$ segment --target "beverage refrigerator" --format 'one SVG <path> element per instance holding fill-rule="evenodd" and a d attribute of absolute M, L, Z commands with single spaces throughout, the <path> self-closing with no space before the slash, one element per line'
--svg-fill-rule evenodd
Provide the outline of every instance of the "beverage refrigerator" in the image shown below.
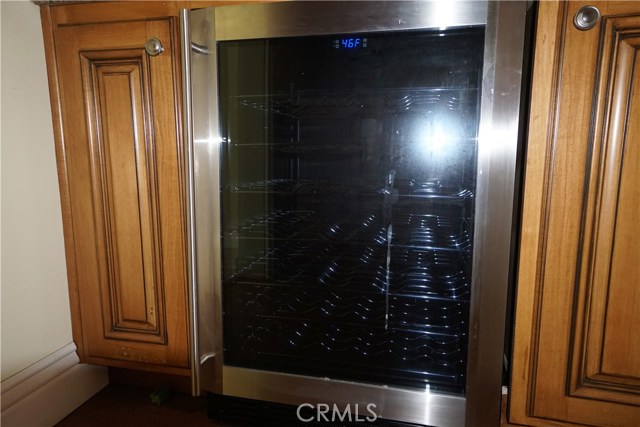
<path fill-rule="evenodd" d="M 371 2 L 303 1 L 208 8 L 182 13 L 186 150 L 194 393 L 207 393 L 222 406 L 225 398 L 313 408 L 321 403 L 341 409 L 372 408 L 377 418 L 415 424 L 445 426 L 498 425 L 512 235 L 526 2 L 405 1 Z"/>

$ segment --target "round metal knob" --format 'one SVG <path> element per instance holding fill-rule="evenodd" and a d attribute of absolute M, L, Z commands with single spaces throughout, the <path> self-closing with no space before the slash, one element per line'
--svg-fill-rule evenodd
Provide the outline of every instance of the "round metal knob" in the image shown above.
<path fill-rule="evenodd" d="M 599 11 L 597 7 L 593 6 L 584 6 L 578 11 L 574 17 L 574 24 L 577 29 L 584 31 L 588 30 L 596 26 L 599 21 L 601 16 Z"/>
<path fill-rule="evenodd" d="M 149 39 L 148 39 L 146 43 L 145 44 L 145 49 L 147 53 L 151 56 L 156 56 L 163 52 L 164 48 L 161 42 L 158 38 L 153 37 Z"/>

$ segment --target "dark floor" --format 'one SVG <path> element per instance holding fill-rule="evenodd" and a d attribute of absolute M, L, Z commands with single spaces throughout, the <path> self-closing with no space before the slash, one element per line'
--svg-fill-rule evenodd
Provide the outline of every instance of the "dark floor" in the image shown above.
<path fill-rule="evenodd" d="M 259 420 L 253 423 L 238 424 L 215 421 L 208 418 L 206 412 L 206 402 L 204 398 L 196 398 L 183 394 L 174 394 L 162 405 L 151 404 L 150 397 L 151 390 L 144 388 L 112 384 L 105 388 L 57 424 L 56 427 L 201 427 L 262 427 L 264 423 Z M 506 399 L 503 399 L 503 416 L 500 426 L 511 426 L 505 420 L 506 404 Z"/>
<path fill-rule="evenodd" d="M 114 385 L 109 385 L 56 425 L 56 427 L 145 427 L 149 426 L 158 427 L 241 427 L 237 424 L 232 425 L 213 421 L 207 418 L 204 398 L 196 398 L 181 394 L 174 394 L 162 405 L 151 404 L 149 396 L 152 390 L 130 386 Z"/>

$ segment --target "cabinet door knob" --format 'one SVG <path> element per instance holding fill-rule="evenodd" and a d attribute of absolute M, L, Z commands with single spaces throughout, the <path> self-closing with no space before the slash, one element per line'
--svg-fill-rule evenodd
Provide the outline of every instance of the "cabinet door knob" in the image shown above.
<path fill-rule="evenodd" d="M 147 53 L 151 56 L 156 56 L 163 52 L 164 48 L 161 42 L 158 38 L 153 37 L 149 39 L 148 39 L 146 43 L 145 44 L 145 49 Z"/>
<path fill-rule="evenodd" d="M 599 22 L 601 16 L 600 12 L 598 8 L 594 6 L 585 6 L 580 8 L 574 17 L 574 24 L 576 28 L 582 31 L 590 30 L 592 28 Z"/>

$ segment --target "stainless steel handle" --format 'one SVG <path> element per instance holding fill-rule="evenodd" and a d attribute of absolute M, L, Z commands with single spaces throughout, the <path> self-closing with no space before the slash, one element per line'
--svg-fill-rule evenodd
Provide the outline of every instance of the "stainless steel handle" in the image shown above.
<path fill-rule="evenodd" d="M 579 30 L 584 31 L 589 30 L 596 26 L 599 21 L 601 16 L 600 12 L 598 8 L 594 6 L 589 5 L 581 8 L 577 12 L 574 17 L 574 26 Z"/>
<path fill-rule="evenodd" d="M 180 12 L 181 36 L 181 56 L 183 100 L 183 137 L 186 172 L 186 191 L 187 212 L 186 219 L 188 236 L 187 237 L 187 246 L 189 313 L 189 321 L 191 352 L 191 365 L 192 395 L 196 396 L 200 394 L 200 371 L 198 329 L 198 317 L 197 276 L 195 258 L 196 254 L 195 247 L 195 220 L 194 215 L 195 209 L 193 143 L 191 81 L 190 34 L 190 11 L 183 8 Z M 147 53 L 149 43 L 152 39 L 147 42 Z"/>
<path fill-rule="evenodd" d="M 207 46 L 205 46 L 192 42 L 191 43 L 191 50 L 196 53 L 207 55 L 209 54 L 209 50 Z"/>
<path fill-rule="evenodd" d="M 217 63 L 215 33 L 215 8 L 206 8 L 191 11 L 181 10 L 181 47 L 183 71 L 184 136 L 187 190 L 187 225 L 188 233 L 190 324 L 191 339 L 192 389 L 194 395 L 205 391 L 221 393 L 223 377 L 222 306 L 220 197 L 220 147 L 221 141 L 218 125 Z M 203 49 L 193 49 L 194 45 L 203 48 L 212 47 L 205 56 Z"/>
<path fill-rule="evenodd" d="M 157 38 L 156 37 L 152 37 L 147 40 L 145 44 L 145 49 L 147 53 L 151 56 L 156 56 L 163 52 L 164 48 L 161 41 Z"/>

